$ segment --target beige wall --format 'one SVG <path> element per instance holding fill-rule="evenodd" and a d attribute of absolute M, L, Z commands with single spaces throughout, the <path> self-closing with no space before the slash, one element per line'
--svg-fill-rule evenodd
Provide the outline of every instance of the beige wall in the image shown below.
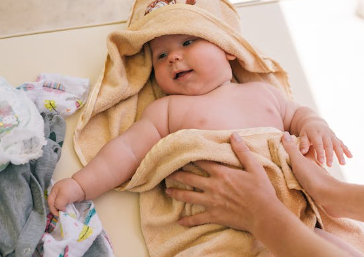
<path fill-rule="evenodd" d="M 133 0 L 0 0 L 0 38 L 11 35 L 29 33 L 41 31 L 56 30 L 74 27 L 80 27 L 98 24 L 111 23 L 123 20 L 126 20 Z"/>

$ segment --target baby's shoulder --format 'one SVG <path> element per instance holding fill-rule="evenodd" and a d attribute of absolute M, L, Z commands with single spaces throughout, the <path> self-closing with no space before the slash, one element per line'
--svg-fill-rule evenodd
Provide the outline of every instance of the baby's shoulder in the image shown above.
<path fill-rule="evenodd" d="M 153 101 L 147 105 L 143 111 L 143 116 L 148 116 L 156 113 L 160 113 L 160 114 L 168 110 L 169 99 L 168 96 L 166 96 L 161 98 L 160 98 Z"/>
<path fill-rule="evenodd" d="M 159 98 L 151 102 L 148 106 L 148 107 L 157 108 L 163 107 L 167 106 L 170 99 L 170 96 L 166 96 Z"/>
<path fill-rule="evenodd" d="M 240 83 L 236 84 L 239 85 L 243 87 L 248 88 L 259 90 L 265 90 L 270 87 L 274 87 L 273 86 L 265 82 L 256 81 L 252 81 L 250 82 Z"/>

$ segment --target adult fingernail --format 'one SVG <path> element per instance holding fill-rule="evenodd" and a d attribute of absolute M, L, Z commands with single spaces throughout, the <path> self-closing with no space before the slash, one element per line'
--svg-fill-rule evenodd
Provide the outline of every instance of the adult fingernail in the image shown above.
<path fill-rule="evenodd" d="M 283 136 L 283 140 L 287 142 L 292 141 L 292 138 L 288 132 L 284 132 Z"/>
<path fill-rule="evenodd" d="M 184 226 L 185 226 L 184 221 L 181 219 L 180 218 L 177 222 L 179 225 Z"/>
<path fill-rule="evenodd" d="M 232 136 L 235 142 L 241 142 L 242 140 L 240 136 L 237 132 L 233 132 Z"/>

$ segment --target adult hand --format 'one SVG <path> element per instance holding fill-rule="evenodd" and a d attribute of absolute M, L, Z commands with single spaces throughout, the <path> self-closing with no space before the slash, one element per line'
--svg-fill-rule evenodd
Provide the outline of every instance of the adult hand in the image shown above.
<path fill-rule="evenodd" d="M 342 199 L 348 192 L 342 192 L 341 188 L 346 188 L 347 184 L 336 179 L 332 176 L 323 168 L 318 165 L 314 160 L 315 159 L 312 147 L 304 157 L 294 142 L 289 134 L 285 132 L 282 138 L 282 143 L 287 153 L 289 154 L 293 173 L 301 185 L 314 200 L 318 204 L 323 207 L 328 214 L 334 217 L 339 217 L 344 216 L 346 207 L 340 207 L 341 200 L 345 203 L 349 200 Z"/>
<path fill-rule="evenodd" d="M 245 230 L 253 232 L 260 219 L 270 215 L 267 207 L 274 204 L 283 205 L 276 196 L 275 191 L 263 167 L 256 159 L 249 149 L 237 133 L 233 133 L 231 137 L 231 144 L 233 149 L 243 166 L 243 170 L 231 168 L 213 162 L 201 161 L 195 163 L 208 173 L 210 177 L 204 177 L 181 171 L 176 172 L 170 176 L 170 178 L 201 190 L 201 192 L 193 191 L 187 191 L 171 188 L 167 189 L 166 192 L 169 196 L 181 201 L 205 206 L 206 210 L 205 212 L 190 216 L 181 218 L 178 222 L 184 226 L 193 226 L 208 223 L 215 223 L 241 230 Z"/>
<path fill-rule="evenodd" d="M 210 162 L 198 162 L 197 164 L 208 173 L 210 177 L 203 177 L 185 172 L 177 172 L 171 175 L 170 178 L 202 190 L 202 192 L 188 191 L 170 188 L 166 190 L 167 194 L 176 199 L 181 201 L 205 206 L 206 211 L 198 214 L 180 219 L 179 224 L 186 226 L 191 226 L 209 223 L 215 223 L 240 230 L 246 230 L 250 232 L 268 248 L 274 256 L 285 256 L 298 257 L 311 256 L 334 257 L 353 256 L 319 236 L 309 229 L 279 201 L 263 167 L 257 162 L 253 155 L 237 133 L 232 133 L 231 144 L 233 149 L 243 166 L 245 170 L 236 169 Z M 306 160 L 287 134 L 285 145 L 295 161 L 299 161 L 305 167 L 308 163 L 316 165 L 310 160 Z M 281 232 L 278 238 L 276 232 Z"/>

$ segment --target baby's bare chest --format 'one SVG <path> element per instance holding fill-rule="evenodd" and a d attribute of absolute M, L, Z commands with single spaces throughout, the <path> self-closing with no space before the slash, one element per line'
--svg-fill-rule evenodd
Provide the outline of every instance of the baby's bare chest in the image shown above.
<path fill-rule="evenodd" d="M 174 132 L 181 129 L 199 129 L 214 130 L 241 129 L 255 127 L 274 127 L 283 131 L 283 125 L 282 118 L 280 114 L 279 108 L 275 102 L 267 98 L 249 96 L 245 95 L 244 97 L 194 97 L 178 98 L 171 102 L 169 113 L 169 124 L 170 132 Z"/>

